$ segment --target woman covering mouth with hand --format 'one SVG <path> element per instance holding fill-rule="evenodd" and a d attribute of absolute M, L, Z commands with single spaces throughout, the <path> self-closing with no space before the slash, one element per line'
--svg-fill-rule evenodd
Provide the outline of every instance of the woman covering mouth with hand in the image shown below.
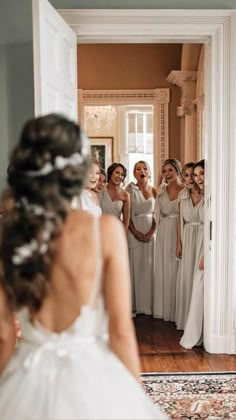
<path fill-rule="evenodd" d="M 153 292 L 154 270 L 154 258 L 155 234 L 156 224 L 154 218 L 154 207 L 156 195 L 156 190 L 150 183 L 150 177 L 151 173 L 149 165 L 144 161 L 138 161 L 134 166 L 134 176 L 137 183 L 130 183 L 126 188 L 130 195 L 131 207 L 131 214 L 128 233 L 128 241 L 130 265 L 132 285 L 133 303 L 133 314 L 142 313 L 148 315 L 153 314 Z"/>

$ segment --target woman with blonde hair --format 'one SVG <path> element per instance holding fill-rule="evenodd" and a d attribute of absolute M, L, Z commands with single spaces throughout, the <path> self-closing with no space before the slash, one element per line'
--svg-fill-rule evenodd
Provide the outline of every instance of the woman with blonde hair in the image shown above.
<path fill-rule="evenodd" d="M 153 293 L 154 271 L 154 258 L 155 234 L 156 224 L 154 218 L 154 209 L 156 193 L 155 189 L 150 183 L 150 168 L 147 162 L 141 160 L 135 163 L 133 172 L 137 183 L 130 183 L 126 188 L 130 195 L 131 207 L 131 214 L 128 233 L 128 242 L 130 266 L 131 273 L 133 302 L 133 314 L 141 314 L 153 315 Z"/>
<path fill-rule="evenodd" d="M 162 318 L 166 321 L 175 321 L 176 284 L 178 265 L 176 258 L 177 229 L 178 217 L 178 196 L 183 187 L 180 179 L 181 171 L 181 163 L 176 159 L 167 159 L 164 163 L 162 169 L 163 182 L 158 190 L 155 205 L 155 215 L 157 226 L 157 234 L 155 256 L 155 268 L 154 291 L 154 316 L 158 318 Z"/>

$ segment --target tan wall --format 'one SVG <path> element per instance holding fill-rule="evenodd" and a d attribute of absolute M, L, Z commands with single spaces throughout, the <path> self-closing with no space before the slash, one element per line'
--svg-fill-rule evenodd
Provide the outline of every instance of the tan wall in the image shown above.
<path fill-rule="evenodd" d="M 82 89 L 151 89 L 168 87 L 170 90 L 170 100 L 169 151 L 169 156 L 180 159 L 180 120 L 175 113 L 180 101 L 180 89 L 165 80 L 171 70 L 180 70 L 181 66 L 181 62 L 182 44 L 82 44 L 78 46 L 78 87 Z"/>

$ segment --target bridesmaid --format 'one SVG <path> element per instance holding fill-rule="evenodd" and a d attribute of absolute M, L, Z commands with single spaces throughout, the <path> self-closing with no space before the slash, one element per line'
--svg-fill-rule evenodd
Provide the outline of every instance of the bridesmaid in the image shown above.
<path fill-rule="evenodd" d="M 193 282 L 193 287 L 189 311 L 183 336 L 182 337 L 180 343 L 184 348 L 189 349 L 197 345 L 201 345 L 202 343 L 203 320 L 204 296 L 204 202 L 202 198 L 201 204 L 199 207 L 199 213 L 201 224 L 199 228 L 197 240 L 196 261 Z M 204 171 L 205 163 L 203 159 L 194 165 L 193 172 L 193 177 L 204 197 Z"/>
<path fill-rule="evenodd" d="M 155 270 L 154 293 L 154 316 L 158 318 L 162 318 L 166 321 L 175 321 L 176 284 L 178 267 L 178 262 L 176 258 L 177 231 L 178 215 L 178 196 L 184 185 L 180 182 L 181 166 L 180 162 L 176 159 L 167 159 L 164 163 L 162 169 L 163 182 L 158 191 L 155 206 L 155 215 L 157 226 L 157 233 L 155 257 Z"/>
<path fill-rule="evenodd" d="M 100 168 L 100 172 L 99 179 L 94 189 L 92 190 L 95 191 L 96 193 L 100 193 L 105 190 L 107 181 L 107 177 L 106 172 L 103 168 Z"/>
<path fill-rule="evenodd" d="M 184 165 L 182 172 L 182 178 L 186 187 L 179 193 L 179 219 L 177 239 L 177 258 L 181 258 L 181 263 L 179 264 L 178 271 L 176 291 L 176 308 L 175 321 L 178 329 L 183 330 L 185 326 L 189 310 L 192 292 L 194 270 L 196 259 L 196 253 L 197 237 L 201 222 L 200 223 L 199 209 L 202 205 L 203 197 L 198 186 L 193 179 L 193 173 L 194 163 L 191 162 Z"/>
<path fill-rule="evenodd" d="M 154 210 L 156 191 L 154 187 L 150 185 L 150 176 L 151 174 L 149 166 L 146 161 L 138 161 L 134 166 L 134 176 L 137 182 L 127 185 L 126 190 L 130 193 L 131 207 L 131 215 L 128 234 L 128 241 L 130 265 L 132 285 L 133 307 L 133 314 L 140 313 L 149 315 L 153 314 L 153 292 L 154 270 L 154 257 L 155 235 L 156 224 L 154 218 Z"/>
<path fill-rule="evenodd" d="M 127 173 L 127 169 L 120 163 L 114 163 L 108 167 L 107 172 L 107 188 L 103 192 L 99 194 L 100 203 L 101 203 L 102 212 L 115 215 L 117 218 L 122 219 L 126 232 L 129 226 L 130 212 L 130 198 L 128 193 L 121 188 Z"/>
<path fill-rule="evenodd" d="M 99 200 L 98 195 L 94 190 L 96 187 L 100 174 L 100 166 L 99 161 L 93 158 L 90 170 L 88 176 L 88 180 L 86 188 L 82 191 L 79 198 L 75 196 L 72 202 L 72 208 L 77 209 L 75 208 L 80 208 L 91 213 L 95 216 L 100 216 L 102 213 Z"/>

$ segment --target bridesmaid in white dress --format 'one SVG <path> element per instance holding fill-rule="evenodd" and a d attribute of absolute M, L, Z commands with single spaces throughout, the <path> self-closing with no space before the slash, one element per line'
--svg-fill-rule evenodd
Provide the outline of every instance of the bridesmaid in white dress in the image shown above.
<path fill-rule="evenodd" d="M 166 321 L 175 321 L 176 284 L 178 267 L 178 262 L 176 258 L 177 232 L 178 214 L 179 216 L 178 203 L 178 196 L 184 185 L 180 182 L 181 166 L 180 162 L 176 159 L 167 159 L 164 163 L 162 169 L 162 174 L 164 181 L 157 192 L 155 207 L 155 215 L 157 226 L 157 232 L 155 256 L 155 269 L 154 292 L 154 305 L 153 312 L 155 317 L 162 318 Z"/>
<path fill-rule="evenodd" d="M 88 175 L 88 181 L 87 186 L 82 192 L 80 196 L 73 199 L 72 206 L 74 209 L 79 208 L 87 211 L 91 213 L 96 216 L 101 216 L 102 212 L 99 201 L 98 194 L 94 191 L 99 180 L 100 172 L 100 167 L 99 162 L 95 159 L 92 160 L 91 168 Z"/>
<path fill-rule="evenodd" d="M 154 187 L 150 185 L 150 168 L 146 161 L 139 161 L 134 166 L 134 176 L 137 182 L 129 184 L 126 188 L 130 193 L 131 209 L 131 215 L 128 233 L 128 242 L 129 254 L 132 288 L 133 314 L 144 314 L 149 315 L 153 314 L 153 292 L 154 270 L 154 258 L 155 234 L 156 224 L 154 218 L 154 210 L 156 191 Z"/>
<path fill-rule="evenodd" d="M 186 187 L 180 192 L 178 200 L 179 202 L 179 219 L 177 241 L 177 257 L 182 259 L 180 263 L 179 262 L 176 290 L 176 308 L 175 321 L 178 329 L 184 329 L 189 311 L 190 302 L 192 293 L 193 277 L 196 260 L 196 249 L 198 233 L 201 223 L 199 213 L 199 207 L 201 206 L 203 198 L 199 188 L 193 179 L 193 171 L 194 163 L 191 162 L 184 165 L 182 172 L 182 178 Z"/>
<path fill-rule="evenodd" d="M 147 397 L 139 382 L 139 363 L 133 323 L 130 317 L 130 284 L 127 245 L 123 226 L 111 215 L 102 215 L 99 219 L 86 211 L 71 210 L 71 201 L 74 195 L 79 195 L 85 181 L 90 160 L 89 143 L 75 123 L 55 114 L 50 114 L 30 121 L 24 126 L 20 141 L 12 155 L 8 181 L 13 191 L 16 205 L 3 221 L 3 232 L 0 246 L 4 272 L 3 287 L 20 311 L 22 338 L 17 349 L 2 362 L 3 352 L 0 353 L 0 366 L 5 365 L 0 376 L 0 418 L 9 420 L 38 419 L 52 420 L 65 419 L 166 419 L 165 415 Z M 0 330 L 1 346 L 3 341 Z M 7 348 L 6 339 L 3 347 Z"/>
<path fill-rule="evenodd" d="M 182 337 L 180 343 L 184 348 L 189 349 L 197 345 L 202 345 L 203 320 L 204 300 L 204 201 L 202 200 L 199 208 L 199 212 L 201 224 L 199 228 L 197 240 L 196 261 L 194 273 L 192 294 L 189 311 L 183 336 Z M 198 185 L 202 194 L 204 194 L 204 170 L 205 164 L 203 159 L 194 165 L 193 176 L 195 181 Z"/>
<path fill-rule="evenodd" d="M 129 225 L 130 217 L 130 198 L 128 193 L 121 188 L 121 184 L 123 183 L 126 176 L 127 171 L 125 167 L 120 163 L 114 163 L 108 167 L 107 172 L 107 188 L 101 193 L 99 195 L 102 211 L 103 213 L 112 214 L 122 221 L 126 231 L 127 231 Z"/>

